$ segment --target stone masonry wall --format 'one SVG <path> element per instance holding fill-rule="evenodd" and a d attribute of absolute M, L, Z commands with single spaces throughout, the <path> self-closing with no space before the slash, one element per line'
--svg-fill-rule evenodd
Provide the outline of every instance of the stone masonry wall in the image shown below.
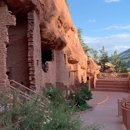
<path fill-rule="evenodd" d="M 8 40 L 8 31 L 7 26 L 14 25 L 15 25 L 15 17 L 10 14 L 7 7 L 2 0 L 1 2 L 0 0 L 0 86 L 1 86 L 5 87 L 7 82 L 6 67 L 6 62 L 7 52 L 6 45 L 9 41 Z"/>
<path fill-rule="evenodd" d="M 56 74 L 56 81 L 59 82 L 63 83 L 67 86 L 69 86 L 70 79 L 68 78 L 70 77 L 69 74 L 69 66 L 67 66 L 67 62 L 65 65 L 64 55 L 63 51 L 56 51 L 56 71 L 57 69 Z"/>
<path fill-rule="evenodd" d="M 45 72 L 42 70 L 41 69 L 42 77 L 42 87 L 48 86 L 48 84 L 51 84 L 56 85 L 56 70 L 57 72 L 56 67 L 56 51 L 53 50 L 53 57 L 52 61 L 48 61 L 46 62 L 48 65 L 48 70 L 49 71 Z"/>
<path fill-rule="evenodd" d="M 48 71 L 45 73 L 42 69 L 41 73 L 42 71 L 42 86 L 46 86 L 46 83 L 55 85 L 56 86 L 58 84 L 63 84 L 60 86 L 64 88 L 66 86 L 68 89 L 70 85 L 75 85 L 75 84 L 77 80 L 81 83 L 82 83 L 82 78 L 83 76 L 83 81 L 86 82 L 86 70 L 82 69 L 80 65 L 78 63 L 76 64 L 70 64 L 68 63 L 68 59 L 66 53 L 62 50 L 60 51 L 54 51 L 54 60 L 52 61 L 47 62 L 49 67 L 48 66 Z"/>
<path fill-rule="evenodd" d="M 29 74 L 30 88 L 36 90 L 34 89 L 39 89 L 42 85 L 41 68 L 42 70 L 41 57 L 41 43 L 40 30 L 40 26 L 37 14 L 36 15 L 35 11 L 31 11 L 33 12 L 28 13 L 28 60 L 29 70 Z"/>
<path fill-rule="evenodd" d="M 9 43 L 7 49 L 7 67 L 9 72 L 9 76 L 8 78 L 16 81 L 28 87 L 29 87 L 29 77 L 28 66 L 27 57 L 28 51 L 27 34 L 27 18 L 25 17 L 21 18 L 17 18 L 16 23 L 17 23 L 16 26 L 9 27 Z"/>

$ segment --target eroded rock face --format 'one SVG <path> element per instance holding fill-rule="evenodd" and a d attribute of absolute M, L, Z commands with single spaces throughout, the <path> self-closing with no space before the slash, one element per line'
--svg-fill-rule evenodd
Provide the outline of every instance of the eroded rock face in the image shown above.
<path fill-rule="evenodd" d="M 21 17 L 21 16 L 25 15 L 30 11 L 34 9 L 35 9 L 36 6 L 38 1 L 36 0 L 4 0 L 8 6 L 10 10 L 11 10 L 13 14 Z"/>
<path fill-rule="evenodd" d="M 81 58 L 84 54 L 83 50 L 81 46 L 77 37 L 77 32 L 72 21 L 69 11 L 66 5 L 65 0 L 5 0 L 5 1 L 12 13 L 19 17 L 21 17 L 25 15 L 29 12 L 33 10 L 35 10 L 37 13 L 39 18 L 41 34 L 42 51 L 53 50 L 62 50 L 64 47 L 68 57 L 68 62 L 71 64 L 75 64 L 79 62 L 79 63 L 85 67 L 85 58 L 81 59 Z"/>
<path fill-rule="evenodd" d="M 64 0 L 54 0 L 56 1 L 48 0 L 40 0 L 40 3 L 41 7 L 39 15 L 40 21 L 41 32 L 42 46 L 42 50 L 45 51 L 50 49 L 59 50 L 60 50 L 64 48 L 65 53 L 66 53 L 68 58 L 68 62 L 71 64 L 75 64 L 80 63 L 84 69 L 85 67 L 86 69 L 86 58 L 84 55 L 84 53 L 81 45 L 79 42 L 76 29 L 73 23 L 68 9 Z"/>
<path fill-rule="evenodd" d="M 10 36 L 9 34 L 10 44 L 12 39 L 12 45 L 16 43 L 22 43 L 18 45 L 26 44 L 27 45 L 25 49 L 26 55 L 23 60 L 28 61 L 21 65 L 20 63 L 20 67 L 15 67 L 10 60 L 7 67 L 10 66 L 17 72 L 16 76 L 20 72 L 24 71 L 22 66 L 27 65 L 25 73 L 26 77 L 26 79 L 24 75 L 17 77 L 13 77 L 16 81 L 30 87 L 32 89 L 39 88 L 47 83 L 55 84 L 61 88 L 65 89 L 71 85 L 75 86 L 81 83 L 87 83 L 87 77 L 95 79 L 98 77 L 96 77 L 99 72 L 99 66 L 96 65 L 91 58 L 85 54 L 81 45 L 78 38 L 77 30 L 74 25 L 71 18 L 69 11 L 66 5 L 65 0 L 4 0 L 7 5 L 9 10 L 9 14 L 12 12 L 16 17 L 17 21 L 16 22 L 16 27 L 12 28 L 12 32 L 10 27 Z M 22 40 L 19 42 L 18 40 L 22 38 L 23 33 L 27 41 Z M 22 69 L 18 72 L 16 68 L 20 68 Z M 13 37 L 12 33 L 13 32 L 15 32 L 15 37 Z M 48 71 L 45 71 L 45 67 L 47 67 Z M 26 75 L 27 70 L 30 75 Z M 20 62 L 15 60 L 15 63 Z M 11 17 L 7 17 L 8 20 Z M 21 50 L 21 47 L 17 48 Z M 8 51 L 12 48 L 8 48 Z M 15 59 L 21 59 L 20 57 Z M 19 34 L 16 32 L 21 32 Z M 11 50 L 10 52 L 15 52 Z M 11 56 L 10 53 L 7 54 Z M 13 56 L 15 54 L 15 53 L 11 55 Z M 12 72 L 14 76 L 14 72 L 12 71 Z M 10 59 L 8 55 L 8 59 Z M 90 62 L 90 64 L 87 63 Z M 95 84 L 96 79 L 94 83 Z M 14 41 L 15 38 L 15 43 Z M 23 59 L 23 54 L 22 57 Z M 27 85 L 26 83 L 27 80 Z"/>
<path fill-rule="evenodd" d="M 67 43 L 65 37 L 66 32 L 69 30 L 72 25 L 69 24 L 68 19 L 66 22 L 66 18 L 65 15 L 69 16 L 69 14 L 68 10 L 65 5 L 65 2 L 62 0 L 61 1 L 55 0 L 56 1 L 48 0 L 40 0 L 41 7 L 40 14 L 40 19 L 41 33 L 42 45 L 44 50 L 49 49 L 61 50 L 62 49 L 66 46 Z M 61 7 L 62 5 L 62 9 Z"/>
<path fill-rule="evenodd" d="M 101 72 L 99 71 L 101 67 L 102 66 L 97 65 L 94 61 L 92 57 L 88 56 L 88 62 L 87 60 L 88 67 L 87 72 L 90 77 L 94 77 L 92 76 L 97 75 Z"/>

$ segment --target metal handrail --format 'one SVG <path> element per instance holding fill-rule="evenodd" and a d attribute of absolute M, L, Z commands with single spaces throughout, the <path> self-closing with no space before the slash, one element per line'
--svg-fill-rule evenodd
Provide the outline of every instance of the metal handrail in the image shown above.
<path fill-rule="evenodd" d="M 30 96 L 29 95 L 25 93 L 20 90 L 19 91 L 20 96 L 21 96 L 28 100 L 32 100 L 35 101 L 35 99 Z M 18 89 L 12 86 L 9 87 L 13 90 L 17 90 Z M 44 103 L 42 102 L 40 102 L 41 106 L 44 106 Z M 22 104 L 23 104 L 23 103 L 22 102 Z"/>
<path fill-rule="evenodd" d="M 42 98 L 42 99 L 46 99 L 48 102 L 48 99 L 41 95 L 32 90 L 21 84 L 13 80 L 10 80 L 10 84 L 12 87 L 11 83 L 14 83 L 20 87 L 25 89 L 30 92 L 31 92 L 36 95 Z"/>

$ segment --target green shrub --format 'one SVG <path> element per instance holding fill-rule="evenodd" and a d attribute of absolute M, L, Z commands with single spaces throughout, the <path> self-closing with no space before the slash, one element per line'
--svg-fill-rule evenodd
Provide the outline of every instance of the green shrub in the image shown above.
<path fill-rule="evenodd" d="M 82 122 L 79 116 L 74 116 L 72 112 L 68 110 L 65 110 L 66 105 L 64 101 L 63 103 L 62 100 L 58 100 L 56 97 L 55 100 L 60 104 L 58 105 L 54 105 L 55 101 L 51 98 L 53 102 L 51 103 L 46 103 L 44 107 L 43 108 L 40 104 L 41 100 L 40 100 L 36 97 L 34 95 L 33 99 L 35 97 L 35 100 L 27 100 L 22 106 L 20 103 L 20 96 L 18 92 L 17 91 L 15 92 L 5 91 L 1 93 L 0 94 L 0 130 L 92 130 L 89 126 L 86 126 L 82 127 Z M 93 130 L 97 130 L 99 129 L 96 129 L 95 124 L 91 126 L 93 126 Z M 8 97 L 10 94 L 12 98 L 13 96 L 13 99 L 8 98 Z M 59 93 L 56 90 L 55 89 L 55 94 Z M 53 92 L 52 96 L 54 94 Z"/>
<path fill-rule="evenodd" d="M 52 86 L 48 87 L 45 91 L 45 93 L 44 93 L 46 97 L 50 100 L 51 100 L 51 102 L 55 105 L 59 105 L 65 103 L 65 97 L 63 95 L 62 90 L 59 89 L 54 87 L 55 86 Z"/>
<path fill-rule="evenodd" d="M 92 99 L 92 95 L 91 90 L 89 90 L 87 86 L 85 88 L 84 86 L 81 90 L 81 94 L 83 97 L 83 99 L 88 100 Z"/>
<path fill-rule="evenodd" d="M 3 111 L 1 112 L 0 113 L 0 126 L 1 130 L 42 130 L 43 124 L 43 122 L 46 122 L 47 120 L 48 113 L 46 113 L 47 109 L 46 107 L 42 107 L 38 104 L 40 104 L 36 97 L 35 101 L 29 100 L 31 101 L 26 101 L 22 106 L 19 101 L 20 101 L 19 98 L 20 97 L 18 93 L 16 92 L 11 93 L 9 91 L 0 94 L 0 106 L 3 107 Z M 13 96 L 13 100 L 11 100 L 5 95 L 9 95 L 10 93 Z M 46 105 L 48 106 L 47 103 Z"/>
<path fill-rule="evenodd" d="M 76 113 L 78 111 L 83 111 L 87 109 L 92 108 L 92 107 L 87 104 L 86 100 L 88 100 L 92 99 L 92 94 L 90 90 L 89 91 L 87 87 L 83 87 L 81 90 L 81 92 L 77 92 L 72 94 L 71 96 L 71 100 L 70 105 Z"/>

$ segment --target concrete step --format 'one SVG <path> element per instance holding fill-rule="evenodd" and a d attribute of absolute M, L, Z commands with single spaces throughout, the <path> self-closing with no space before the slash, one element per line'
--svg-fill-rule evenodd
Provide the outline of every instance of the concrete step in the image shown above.
<path fill-rule="evenodd" d="M 128 82 L 129 80 L 130 79 L 124 80 L 120 79 L 116 80 L 110 79 L 112 80 L 108 79 L 110 80 L 106 79 L 100 80 L 98 79 L 97 81 L 101 82 L 99 81 L 104 82 L 108 82 L 106 81 L 110 82 L 109 81 L 113 82 L 114 81 L 118 81 L 116 82 L 120 81 L 125 82 L 123 81 Z"/>
<path fill-rule="evenodd" d="M 92 91 L 102 91 L 115 92 L 129 92 L 129 89 L 125 89 L 119 88 L 121 89 L 117 88 L 119 89 L 114 88 L 116 89 L 112 88 L 114 89 L 110 88 L 95 88 L 97 89 L 92 89 Z"/>
<path fill-rule="evenodd" d="M 129 84 L 129 81 L 96 81 L 97 84 Z"/>
<path fill-rule="evenodd" d="M 119 84 L 96 84 L 96 86 L 103 87 L 120 87 L 118 88 L 123 87 L 129 87 L 129 85 Z"/>
<path fill-rule="evenodd" d="M 99 81 L 129 81 L 129 79 L 127 78 L 106 78 L 102 79 L 96 79 Z"/>
<path fill-rule="evenodd" d="M 96 83 L 96 87 L 103 88 L 130 88 L 130 86 L 126 85 L 108 85 L 106 84 L 98 85 Z"/>
<path fill-rule="evenodd" d="M 107 79 L 98 79 L 96 82 L 96 88 L 93 90 L 98 91 L 104 91 L 119 92 L 128 92 L 130 90 L 129 83 L 129 79 L 127 78 L 107 78 L 109 79 L 105 78 Z"/>

